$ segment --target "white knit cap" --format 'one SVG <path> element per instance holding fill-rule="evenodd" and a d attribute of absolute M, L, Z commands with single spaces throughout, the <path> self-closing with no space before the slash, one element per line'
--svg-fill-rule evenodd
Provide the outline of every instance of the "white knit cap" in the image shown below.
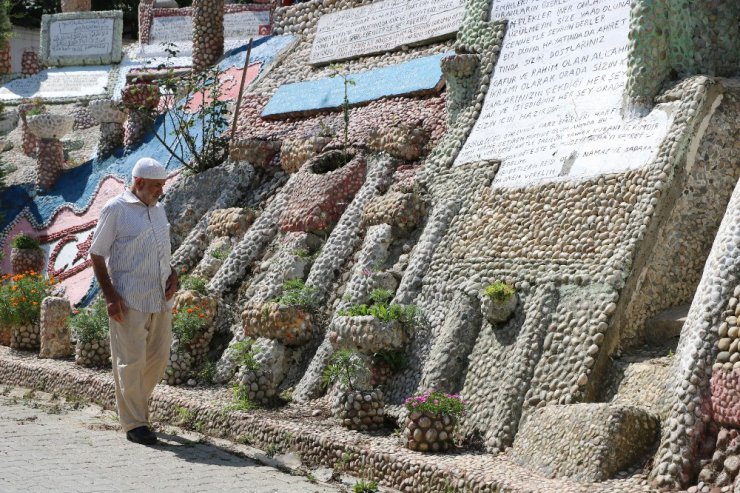
<path fill-rule="evenodd" d="M 164 166 L 156 160 L 151 158 L 141 158 L 136 163 L 132 171 L 132 179 L 137 177 L 146 179 L 161 180 L 167 179 L 168 173 Z"/>

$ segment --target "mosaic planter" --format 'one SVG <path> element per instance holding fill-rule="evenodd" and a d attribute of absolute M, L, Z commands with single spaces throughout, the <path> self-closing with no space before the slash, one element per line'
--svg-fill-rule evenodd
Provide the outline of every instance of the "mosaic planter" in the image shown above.
<path fill-rule="evenodd" d="M 100 136 L 97 149 L 98 157 L 103 158 L 111 155 L 116 148 L 123 145 L 125 132 L 123 125 L 126 120 L 126 113 L 120 108 L 118 103 L 108 99 L 93 100 L 88 104 L 88 109 L 93 118 L 100 124 Z"/>
<path fill-rule="evenodd" d="M 332 331 L 329 336 L 332 345 L 338 349 L 355 349 L 362 353 L 371 354 L 386 350 L 403 348 L 408 341 L 408 336 L 403 324 L 397 321 L 382 321 L 372 316 L 361 316 L 351 317 L 341 316 L 336 318 L 332 326 Z"/>
<path fill-rule="evenodd" d="M 51 189 L 63 172 L 64 158 L 64 151 L 60 139 L 73 130 L 74 119 L 71 115 L 41 114 L 28 118 L 28 128 L 38 139 L 37 185 L 42 189 L 47 190 Z"/>
<path fill-rule="evenodd" d="M 426 413 L 410 413 L 406 420 L 405 426 L 406 446 L 411 450 L 423 452 L 440 452 L 448 450 L 452 444 L 452 434 L 456 423 L 455 419 L 446 415 L 441 415 Z"/>
<path fill-rule="evenodd" d="M 38 272 L 42 272 L 45 264 L 45 252 L 39 248 L 33 249 L 25 249 L 11 248 L 11 267 L 14 274 L 26 273 L 31 271 Z"/>
<path fill-rule="evenodd" d="M 214 210 L 210 217 L 207 229 L 207 233 L 211 238 L 226 237 L 241 237 L 253 223 L 256 217 L 253 211 L 237 207 L 235 208 Z"/>
<path fill-rule="evenodd" d="M 401 230 L 408 231 L 413 230 L 419 222 L 423 214 L 423 205 L 416 195 L 412 193 L 399 192 L 390 192 L 382 196 L 375 198 L 367 203 L 363 212 L 363 222 L 366 226 L 370 226 L 380 224 L 389 224 Z"/>
<path fill-rule="evenodd" d="M 192 376 L 193 369 L 202 363 L 206 357 L 215 329 L 213 322 L 217 307 L 217 302 L 213 299 L 194 291 L 186 290 L 177 293 L 175 297 L 175 307 L 179 309 L 189 306 L 202 306 L 205 314 L 204 325 L 200 331 L 188 343 L 184 344 L 174 335 L 173 338 L 168 366 L 165 372 L 164 381 L 170 385 L 179 385 L 188 381 Z"/>
<path fill-rule="evenodd" d="M 280 163 L 282 169 L 288 173 L 292 174 L 297 172 L 307 161 L 315 157 L 331 142 L 332 138 L 330 137 L 317 136 L 317 137 L 302 139 L 284 140 L 282 145 Z"/>
<path fill-rule="evenodd" d="M 333 407 L 332 414 L 345 428 L 356 430 L 375 430 L 383 427 L 385 416 L 383 392 L 378 389 L 369 391 L 348 391 L 341 394 Z"/>
<path fill-rule="evenodd" d="M 505 322 L 512 316 L 517 305 L 517 296 L 513 295 L 503 302 L 498 302 L 485 295 L 482 295 L 481 300 L 481 314 L 492 324 Z"/>
<path fill-rule="evenodd" d="M 366 166 L 365 158 L 360 154 L 355 155 L 348 163 L 344 164 L 344 153 L 340 151 L 329 151 L 308 162 L 296 175 L 294 187 L 285 209 L 280 218 L 280 229 L 285 232 L 320 232 L 328 230 L 335 224 L 364 182 Z"/>
<path fill-rule="evenodd" d="M 75 363 L 83 367 L 94 368 L 111 367 L 110 350 L 110 342 L 108 336 L 84 342 L 82 341 L 77 341 L 75 349 Z"/>
<path fill-rule="evenodd" d="M 124 145 L 128 148 L 136 147 L 143 139 L 151 122 L 154 112 L 159 104 L 161 96 L 159 91 L 159 87 L 154 84 L 130 84 L 124 88 L 122 99 L 124 106 L 130 110 L 127 121 L 124 126 Z"/>
<path fill-rule="evenodd" d="M 267 370 L 260 370 L 256 371 L 246 370 L 241 370 L 237 378 L 241 390 L 248 398 L 250 402 L 265 407 L 270 407 L 275 406 L 278 402 L 277 390 L 274 384 L 271 373 Z"/>
<path fill-rule="evenodd" d="M 39 354 L 41 358 L 64 358 L 72 355 L 73 353 L 70 337 L 70 331 L 68 323 L 71 311 L 70 301 L 65 298 L 59 297 L 47 297 L 42 302 L 41 307 L 40 318 L 41 346 Z"/>
<path fill-rule="evenodd" d="M 43 105 L 36 105 L 29 103 L 23 103 L 18 105 L 17 109 L 22 125 L 22 148 L 25 155 L 29 157 L 36 157 L 38 150 L 38 138 L 30 131 L 28 124 L 28 118 L 32 118 L 28 114 L 29 111 L 35 109 L 41 112 L 47 111 Z"/>
<path fill-rule="evenodd" d="M 311 314 L 298 307 L 281 305 L 274 303 L 265 303 L 249 306 L 242 312 L 242 320 L 245 336 L 255 338 L 260 337 L 277 340 L 288 346 L 296 346 L 301 345 L 308 341 L 312 334 L 312 321 Z"/>
<path fill-rule="evenodd" d="M 11 325 L 11 336 L 10 347 L 14 349 L 23 350 L 29 350 L 34 351 L 39 349 L 40 345 L 40 326 L 39 321 L 34 321 L 36 322 L 19 325 Z"/>

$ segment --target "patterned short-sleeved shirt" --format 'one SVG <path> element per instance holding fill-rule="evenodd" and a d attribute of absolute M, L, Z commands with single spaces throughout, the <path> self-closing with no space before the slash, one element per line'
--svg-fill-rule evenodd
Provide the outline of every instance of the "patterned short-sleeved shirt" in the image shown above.
<path fill-rule="evenodd" d="M 156 313 L 170 310 L 169 304 L 165 299 L 165 291 L 166 281 L 171 272 L 170 262 L 171 256 L 170 227 L 163 207 L 158 203 L 152 206 L 148 206 L 142 202 L 129 190 L 105 203 L 101 213 L 89 252 L 105 258 L 113 286 L 123 299 L 126 306 L 145 313 Z"/>

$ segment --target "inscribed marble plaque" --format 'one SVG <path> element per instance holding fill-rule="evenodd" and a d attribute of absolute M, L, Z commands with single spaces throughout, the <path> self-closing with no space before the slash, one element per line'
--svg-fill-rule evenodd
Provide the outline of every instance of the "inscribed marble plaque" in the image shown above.
<path fill-rule="evenodd" d="M 42 63 L 52 66 L 99 65 L 120 62 L 122 57 L 122 43 L 123 17 L 121 11 L 96 11 L 94 12 L 72 12 L 42 16 L 41 40 L 40 45 Z"/>
<path fill-rule="evenodd" d="M 50 57 L 56 57 L 82 55 L 103 55 L 112 52 L 113 19 L 77 19 L 52 22 L 49 28 L 50 50 Z"/>
<path fill-rule="evenodd" d="M 75 98 L 106 95 L 111 67 L 71 67 L 49 69 L 32 76 L 13 80 L 0 87 L 0 101 L 17 101 L 21 99 L 39 97 L 46 99 L 56 99 Z"/>
<path fill-rule="evenodd" d="M 150 44 L 169 43 L 175 43 L 183 41 L 192 41 L 192 16 L 167 16 L 165 17 L 155 17 L 152 21 L 151 27 Z"/>
<path fill-rule="evenodd" d="M 621 172 L 646 165 L 654 158 L 672 120 L 670 106 L 658 107 L 645 117 L 623 118 L 621 114 L 624 88 L 626 84 L 630 6 L 630 0 L 524 0 L 512 1 L 492 0 L 491 20 L 507 19 L 509 25 L 479 118 L 456 160 L 456 165 L 484 160 L 501 159 L 502 163 L 493 183 L 493 187 L 520 187 L 545 182 Z"/>
<path fill-rule="evenodd" d="M 346 59 L 369 54 L 389 51 L 408 44 L 418 44 L 448 36 L 458 31 L 463 18 L 465 7 L 465 0 L 421 0 L 413 2 L 406 0 L 384 0 L 372 4 L 325 15 L 320 18 L 310 57 L 310 63 L 317 64 Z"/>

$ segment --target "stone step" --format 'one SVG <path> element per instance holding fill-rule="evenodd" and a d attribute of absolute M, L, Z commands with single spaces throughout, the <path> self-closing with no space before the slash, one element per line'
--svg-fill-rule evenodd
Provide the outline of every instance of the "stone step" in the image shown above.
<path fill-rule="evenodd" d="M 646 340 L 650 343 L 656 342 L 661 343 L 668 339 L 680 336 L 680 333 L 689 311 L 690 304 L 685 304 L 672 307 L 649 319 L 647 323 Z"/>

